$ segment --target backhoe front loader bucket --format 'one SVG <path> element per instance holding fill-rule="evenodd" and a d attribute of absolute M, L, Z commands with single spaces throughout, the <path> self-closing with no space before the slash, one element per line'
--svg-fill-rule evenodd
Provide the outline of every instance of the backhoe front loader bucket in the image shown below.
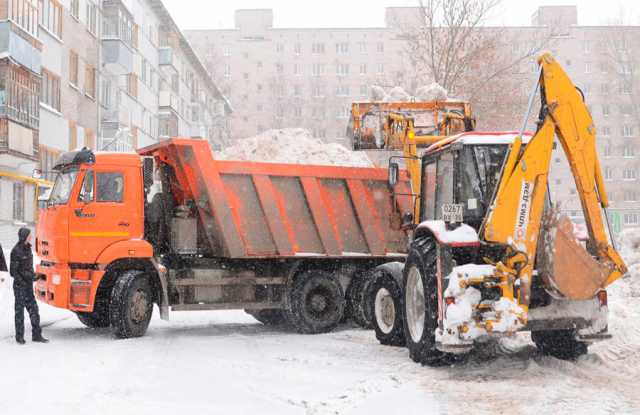
<path fill-rule="evenodd" d="M 555 296 L 576 300 L 581 300 L 593 298 L 599 290 L 605 287 L 610 270 L 587 252 L 582 243 L 576 239 L 573 222 L 567 217 L 559 215 L 554 211 L 545 214 L 543 219 L 542 238 L 542 250 L 540 251 L 538 269 L 547 290 Z"/>

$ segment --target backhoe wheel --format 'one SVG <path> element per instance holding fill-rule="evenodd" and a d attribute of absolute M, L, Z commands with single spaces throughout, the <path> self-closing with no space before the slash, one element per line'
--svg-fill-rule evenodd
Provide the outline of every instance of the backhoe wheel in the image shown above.
<path fill-rule="evenodd" d="M 588 349 L 587 344 L 576 340 L 574 330 L 549 330 L 547 331 L 536 331 L 531 333 L 531 337 L 540 352 L 545 355 L 549 355 L 562 360 L 575 360 L 580 356 L 587 353 Z"/>
<path fill-rule="evenodd" d="M 148 327 L 153 311 L 153 299 L 151 287 L 148 279 L 141 271 L 126 271 L 119 276 L 112 291 L 109 310 L 110 322 L 115 334 L 117 338 L 129 338 L 140 337 L 144 335 Z"/>
<path fill-rule="evenodd" d="M 89 313 L 77 312 L 76 314 L 80 322 L 89 328 L 96 329 L 102 328 L 106 328 L 110 326 L 109 315 L 109 304 L 107 300 L 96 300 L 94 311 Z"/>
<path fill-rule="evenodd" d="M 253 317 L 261 323 L 268 326 L 273 326 L 282 325 L 287 322 L 284 312 L 284 310 L 278 309 L 251 310 L 244 309 L 245 312 Z"/>
<path fill-rule="evenodd" d="M 374 306 L 374 315 L 373 324 L 376 336 L 379 342 L 384 345 L 395 346 L 405 346 L 405 339 L 402 318 L 402 293 L 401 289 L 393 278 L 384 273 L 380 273 L 377 278 L 373 281 L 369 295 Z"/>
<path fill-rule="evenodd" d="M 448 353 L 444 353 L 436 349 L 435 336 L 437 325 L 437 286 L 436 263 L 437 258 L 436 243 L 432 237 L 426 236 L 413 240 L 403 273 L 403 289 L 404 295 L 403 320 L 404 334 L 411 359 L 416 362 L 431 366 L 440 366 L 455 363 L 458 357 Z"/>
<path fill-rule="evenodd" d="M 339 323 L 343 316 L 345 308 L 345 300 L 342 288 L 337 278 L 327 272 L 319 270 L 309 270 L 299 275 L 294 282 L 289 292 L 289 306 L 287 312 L 287 318 L 297 331 L 308 334 L 324 333 L 333 330 Z"/>
<path fill-rule="evenodd" d="M 373 307 L 368 294 L 373 278 L 372 274 L 368 272 L 362 272 L 355 274 L 347 289 L 346 296 L 346 313 L 359 327 L 370 330 L 373 326 L 372 322 L 373 318 Z"/>

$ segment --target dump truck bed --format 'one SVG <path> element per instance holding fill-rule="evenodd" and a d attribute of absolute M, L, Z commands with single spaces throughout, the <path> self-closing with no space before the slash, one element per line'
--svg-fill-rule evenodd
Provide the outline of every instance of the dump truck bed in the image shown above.
<path fill-rule="evenodd" d="M 192 199 L 197 205 L 200 224 L 214 257 L 236 258 L 303 257 L 383 257 L 402 256 L 406 253 L 407 235 L 398 228 L 399 212 L 410 212 L 414 206 L 407 175 L 403 172 L 401 179 L 392 192 L 387 185 L 387 170 L 383 168 L 372 168 L 263 163 L 244 161 L 216 161 L 207 142 L 188 139 L 172 139 L 138 150 L 139 154 L 152 157 L 173 166 L 182 194 L 180 203 Z M 398 203 L 400 209 L 394 209 L 392 203 Z"/>

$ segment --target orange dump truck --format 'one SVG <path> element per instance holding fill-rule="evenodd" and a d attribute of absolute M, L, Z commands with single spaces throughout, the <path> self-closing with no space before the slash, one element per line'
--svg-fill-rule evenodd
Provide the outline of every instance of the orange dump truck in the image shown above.
<path fill-rule="evenodd" d="M 362 324 L 362 286 L 371 271 L 391 261 L 404 259 L 408 237 L 399 229 L 397 212 L 412 210 L 408 179 L 405 175 L 393 191 L 387 185 L 387 169 L 281 164 L 215 160 L 206 140 L 171 139 L 132 153 L 94 153 L 87 149 L 63 154 L 56 164 L 57 179 L 45 208 L 41 212 L 37 229 L 36 250 L 42 261 L 37 270 L 36 296 L 40 301 L 76 312 L 81 322 L 90 327 L 112 327 L 117 337 L 136 337 L 146 333 L 155 302 L 163 319 L 168 319 L 169 311 L 243 309 L 265 324 L 289 323 L 304 334 L 331 331 L 349 310 Z"/>

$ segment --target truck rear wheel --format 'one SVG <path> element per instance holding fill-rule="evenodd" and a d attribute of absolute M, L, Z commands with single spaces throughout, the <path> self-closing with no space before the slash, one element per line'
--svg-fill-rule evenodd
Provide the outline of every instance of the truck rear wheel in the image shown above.
<path fill-rule="evenodd" d="M 265 309 L 263 310 L 245 310 L 246 313 L 250 315 L 261 323 L 268 326 L 282 325 L 286 323 L 287 321 L 283 310 L 279 309 Z"/>
<path fill-rule="evenodd" d="M 111 296 L 111 300 L 109 310 L 109 318 L 115 334 L 119 338 L 128 338 L 141 337 L 146 333 L 153 311 L 153 298 L 150 284 L 148 279 L 141 271 L 126 271 L 119 276 L 113 289 Z"/>
<path fill-rule="evenodd" d="M 403 321 L 404 333 L 410 357 L 416 362 L 430 366 L 439 366 L 455 362 L 455 356 L 448 353 L 443 353 L 436 348 L 435 333 L 438 324 L 437 299 L 437 272 L 436 267 L 437 255 L 436 242 L 432 237 L 426 236 L 413 240 L 403 273 L 403 290 L 404 294 Z"/>
<path fill-rule="evenodd" d="M 372 305 L 368 293 L 373 277 L 369 272 L 356 273 L 347 289 L 346 298 L 346 313 L 359 327 L 370 330 L 373 326 L 372 322 L 373 318 Z"/>
<path fill-rule="evenodd" d="M 379 342 L 384 345 L 395 346 L 405 346 L 405 339 L 402 318 L 402 293 L 400 288 L 393 278 L 381 273 L 372 284 L 369 296 L 374 306 L 374 315 L 373 324 L 376 336 Z"/>
<path fill-rule="evenodd" d="M 587 344 L 576 339 L 574 330 L 549 330 L 547 331 L 536 331 L 531 333 L 531 337 L 537 348 L 542 354 L 549 355 L 561 360 L 575 360 L 580 356 L 587 353 L 588 349 Z"/>
<path fill-rule="evenodd" d="M 330 273 L 319 270 L 309 270 L 299 275 L 294 282 L 289 293 L 289 306 L 287 312 L 288 319 L 298 332 L 309 334 L 325 333 L 334 329 L 340 322 L 343 316 L 345 307 L 345 298 L 339 281 Z"/>

